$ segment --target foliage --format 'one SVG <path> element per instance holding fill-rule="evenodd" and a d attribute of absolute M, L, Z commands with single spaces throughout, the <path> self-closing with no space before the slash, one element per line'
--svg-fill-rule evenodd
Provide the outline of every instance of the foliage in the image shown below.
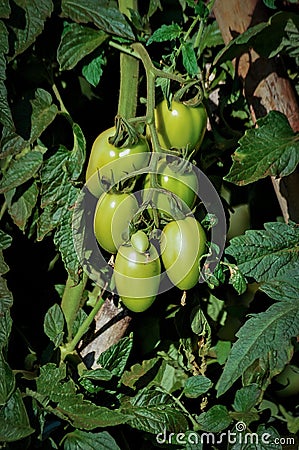
<path fill-rule="evenodd" d="M 275 378 L 289 362 L 298 366 L 299 305 L 299 241 L 298 224 L 283 221 L 269 178 L 287 176 L 296 170 L 299 160 L 298 134 L 293 131 L 285 115 L 271 110 L 254 125 L 233 64 L 234 60 L 252 48 L 266 59 L 285 58 L 288 64 L 287 75 L 299 93 L 298 56 L 299 22 L 295 2 L 264 1 L 270 19 L 254 26 L 225 45 L 212 12 L 213 2 L 153 0 L 140 3 L 138 12 L 131 4 L 124 14 L 125 1 L 84 0 L 41 0 L 37 1 L 3 0 L 0 6 L 0 150 L 1 168 L 0 193 L 2 197 L 0 243 L 0 448 L 90 449 L 95 448 L 112 449 L 154 448 L 164 445 L 170 448 L 225 448 L 236 449 L 263 448 L 264 442 L 254 447 L 242 440 L 246 434 L 259 439 L 267 433 L 272 439 L 265 448 L 272 448 L 273 440 L 282 436 L 293 437 L 298 430 L 298 395 L 288 404 L 278 393 Z M 73 240 L 72 217 L 82 188 L 91 147 L 98 134 L 115 123 L 119 90 L 119 55 L 132 55 L 145 62 L 134 42 L 138 42 L 149 57 L 143 68 L 155 74 L 155 101 L 164 97 L 170 102 L 177 90 L 189 82 L 191 94 L 204 103 L 209 117 L 209 127 L 194 162 L 206 175 L 221 197 L 229 225 L 234 219 L 233 208 L 241 204 L 249 205 L 250 217 L 246 232 L 227 240 L 226 248 L 213 273 L 207 269 L 201 282 L 185 294 L 175 288 L 161 294 L 148 311 L 132 315 L 129 333 L 102 353 L 92 369 L 80 356 L 77 345 L 87 338 L 95 316 L 104 302 L 115 300 L 85 277 Z M 145 78 L 140 70 L 137 112 L 144 118 L 146 100 L 148 109 L 152 103 Z M 202 213 L 199 206 L 197 214 L 208 235 L 217 218 Z M 235 432 L 241 442 L 227 443 L 228 432 Z M 145 131 L 145 122 L 136 118 L 141 130 Z M 207 437 L 215 439 L 211 447 Z"/>

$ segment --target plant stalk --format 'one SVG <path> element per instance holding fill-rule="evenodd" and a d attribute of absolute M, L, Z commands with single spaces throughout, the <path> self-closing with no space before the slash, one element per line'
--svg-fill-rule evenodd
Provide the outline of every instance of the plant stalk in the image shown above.
<path fill-rule="evenodd" d="M 61 303 L 61 307 L 65 317 L 67 328 L 67 334 L 68 342 L 72 341 L 73 335 L 73 325 L 77 315 L 78 311 L 81 306 L 83 294 L 87 281 L 88 277 L 84 272 L 82 278 L 76 286 L 70 275 L 68 275 Z"/>

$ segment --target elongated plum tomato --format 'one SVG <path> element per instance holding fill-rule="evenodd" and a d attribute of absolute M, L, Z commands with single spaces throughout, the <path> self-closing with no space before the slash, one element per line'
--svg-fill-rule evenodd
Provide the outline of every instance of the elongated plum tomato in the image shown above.
<path fill-rule="evenodd" d="M 168 149 L 175 148 L 179 149 L 188 148 L 189 155 L 193 150 L 197 151 L 201 144 L 205 134 L 207 123 L 207 115 L 206 110 L 203 104 L 195 107 L 188 106 L 180 102 L 172 101 L 169 110 L 167 102 L 165 99 L 155 107 L 155 119 L 159 141 L 162 147 Z"/>
<path fill-rule="evenodd" d="M 198 181 L 197 176 L 190 165 L 189 171 L 179 172 L 175 171 L 171 164 L 169 164 L 166 159 L 161 160 L 159 164 L 159 168 L 158 181 L 161 187 L 170 191 L 176 195 L 191 209 L 194 205 L 197 196 L 198 186 Z"/>
<path fill-rule="evenodd" d="M 155 247 L 147 241 L 149 245 L 145 252 L 137 250 L 143 250 L 147 245 L 143 241 L 143 237 L 139 235 L 136 240 L 131 241 L 128 245 L 122 245 L 119 249 L 115 259 L 114 274 L 115 284 L 119 295 L 124 305 L 133 312 L 143 312 L 151 306 L 155 299 L 158 292 L 160 282 L 161 266 L 159 255 Z"/>
<path fill-rule="evenodd" d="M 123 193 L 112 193 L 106 192 L 101 195 L 98 201 L 95 212 L 94 221 L 94 232 L 99 245 L 105 250 L 110 253 L 115 254 L 119 246 L 125 241 L 129 239 L 129 225 L 138 209 L 138 202 L 136 198 L 133 194 Z"/>
<path fill-rule="evenodd" d="M 206 237 L 205 232 L 199 222 L 193 217 L 186 217 L 184 219 L 170 222 L 164 227 L 161 240 L 161 244 L 162 252 L 161 257 L 168 276 L 172 283 L 180 289 L 185 290 L 190 289 L 196 285 L 198 281 L 200 273 L 199 262 L 201 256 L 205 253 Z"/>
<path fill-rule="evenodd" d="M 150 156 L 150 149 L 145 137 L 140 135 L 138 142 L 134 145 L 122 148 L 114 146 L 109 142 L 109 138 L 115 134 L 115 127 L 112 127 L 99 134 L 93 143 L 86 172 L 86 180 L 88 183 L 88 188 L 95 196 L 99 196 L 102 191 L 98 187 L 99 182 L 97 177 L 91 178 L 99 169 L 103 177 L 103 175 L 110 180 L 112 184 L 116 183 L 123 177 L 146 166 L 148 163 Z"/>

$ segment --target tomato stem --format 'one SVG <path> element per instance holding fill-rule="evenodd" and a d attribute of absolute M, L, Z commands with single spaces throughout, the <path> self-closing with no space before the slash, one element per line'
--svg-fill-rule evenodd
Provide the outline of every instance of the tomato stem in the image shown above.
<path fill-rule="evenodd" d="M 104 287 L 97 299 L 97 300 L 94 306 L 89 314 L 80 326 L 72 340 L 65 346 L 65 352 L 64 350 L 65 355 L 64 357 L 68 354 L 73 352 L 76 348 L 76 347 L 84 335 L 88 330 L 94 319 L 96 315 L 104 303 L 105 301 L 102 297 L 102 296 L 105 291 L 105 287 Z"/>
<path fill-rule="evenodd" d="M 135 116 L 136 114 L 138 91 L 139 69 L 139 61 L 135 58 L 125 53 L 121 52 L 120 55 L 120 87 L 118 103 L 118 115 L 128 119 Z M 126 15 L 130 18 L 130 10 L 137 10 L 137 0 L 119 0 L 119 8 L 120 12 Z"/>

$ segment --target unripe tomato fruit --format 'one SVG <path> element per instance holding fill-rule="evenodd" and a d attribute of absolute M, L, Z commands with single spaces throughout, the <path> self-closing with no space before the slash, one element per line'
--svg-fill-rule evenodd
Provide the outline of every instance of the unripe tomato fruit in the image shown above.
<path fill-rule="evenodd" d="M 170 222 L 164 227 L 161 240 L 161 246 L 162 252 L 161 257 L 168 276 L 171 282 L 181 290 L 186 290 L 190 289 L 196 285 L 199 279 L 200 272 L 199 263 L 201 256 L 205 253 L 206 237 L 205 232 L 199 222 L 193 217 L 187 217 L 184 219 Z"/>
<path fill-rule="evenodd" d="M 112 254 L 116 253 L 118 248 L 124 241 L 129 239 L 129 225 L 137 211 L 139 207 L 137 199 L 133 194 L 123 193 L 112 193 L 106 192 L 102 194 L 97 203 L 94 219 L 94 233 L 99 244 L 103 249 Z"/>
<path fill-rule="evenodd" d="M 158 181 L 161 187 L 168 190 L 173 193 L 181 199 L 191 210 L 194 205 L 197 196 L 198 186 L 198 181 L 197 176 L 192 169 L 188 172 L 178 172 L 174 171 L 169 163 L 168 165 L 166 158 L 160 161 L 159 168 Z"/>
<path fill-rule="evenodd" d="M 155 299 L 158 292 L 160 282 L 161 266 L 159 255 L 155 247 L 151 244 L 145 252 L 141 252 L 136 250 L 131 243 L 120 247 L 116 256 L 114 268 L 114 274 L 115 284 L 119 295 L 122 301 L 127 308 L 134 312 L 143 312 L 151 306 Z"/>
<path fill-rule="evenodd" d="M 110 179 L 111 183 L 119 181 L 124 176 L 142 168 L 147 165 L 150 157 L 150 149 L 147 141 L 145 137 L 140 135 L 139 140 L 137 144 L 123 148 L 117 147 L 113 145 L 109 142 L 109 138 L 115 135 L 115 127 L 112 127 L 99 134 L 93 143 L 86 172 L 86 181 L 90 180 L 88 188 L 94 195 L 99 196 L 99 190 L 97 187 L 98 179 L 92 180 L 89 179 L 100 169 L 102 169 L 107 165 L 114 162 L 112 166 L 107 166 L 107 170 L 103 170 L 105 177 Z"/>
<path fill-rule="evenodd" d="M 167 102 L 165 99 L 155 107 L 155 121 L 159 140 L 161 147 L 168 149 L 175 148 L 179 149 L 188 148 L 189 155 L 193 150 L 197 151 L 201 144 L 205 134 L 207 123 L 207 115 L 206 110 L 203 104 L 195 107 L 188 106 L 182 103 L 172 100 L 169 110 Z"/>

